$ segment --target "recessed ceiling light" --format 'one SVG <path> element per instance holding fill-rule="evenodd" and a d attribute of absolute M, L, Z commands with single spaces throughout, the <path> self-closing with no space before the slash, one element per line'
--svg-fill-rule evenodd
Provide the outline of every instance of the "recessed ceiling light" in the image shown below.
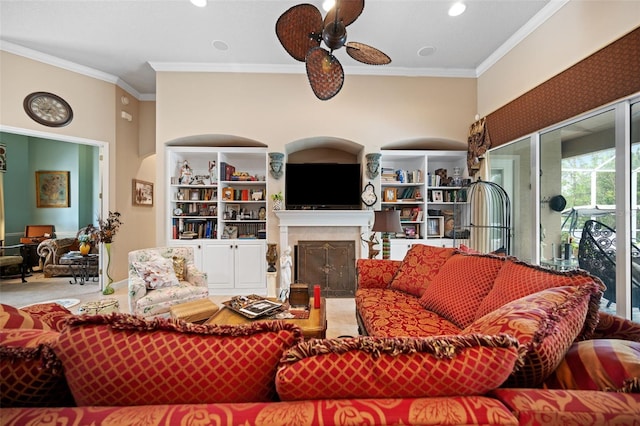
<path fill-rule="evenodd" d="M 418 56 L 425 57 L 433 54 L 436 50 L 436 48 L 432 46 L 425 46 L 421 48 L 417 51 Z"/>
<path fill-rule="evenodd" d="M 190 0 L 192 4 L 198 7 L 205 7 L 207 4 L 207 0 Z"/>
<path fill-rule="evenodd" d="M 322 5 L 323 10 L 326 12 L 327 12 L 333 8 L 335 4 L 335 0 L 325 0 Z"/>
<path fill-rule="evenodd" d="M 455 17 L 460 15 L 466 10 L 466 6 L 464 3 L 460 2 L 455 2 L 450 8 L 448 12 L 449 16 Z"/>
<path fill-rule="evenodd" d="M 220 51 L 225 51 L 229 49 L 229 47 L 227 43 L 221 40 L 215 40 L 211 43 L 214 48 Z"/>

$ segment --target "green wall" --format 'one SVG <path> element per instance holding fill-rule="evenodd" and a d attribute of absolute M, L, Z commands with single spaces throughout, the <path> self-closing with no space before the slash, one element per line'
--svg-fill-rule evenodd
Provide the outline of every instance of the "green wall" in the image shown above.
<path fill-rule="evenodd" d="M 15 244 L 23 234 L 26 225 L 51 224 L 55 226 L 57 237 L 74 236 L 79 228 L 95 222 L 100 210 L 99 189 L 99 147 L 0 132 L 0 142 L 7 145 L 7 171 L 4 176 L 5 226 L 6 244 Z M 70 208 L 36 208 L 36 195 L 35 172 L 40 170 L 61 171 L 70 171 Z"/>

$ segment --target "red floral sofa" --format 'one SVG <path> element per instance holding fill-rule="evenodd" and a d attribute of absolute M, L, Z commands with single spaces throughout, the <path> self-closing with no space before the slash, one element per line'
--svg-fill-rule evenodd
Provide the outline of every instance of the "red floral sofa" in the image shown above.
<path fill-rule="evenodd" d="M 589 334 L 602 342 L 613 342 L 603 337 L 623 336 L 629 344 L 640 341 L 640 327 L 622 319 L 590 312 L 600 293 L 599 283 L 579 274 L 581 285 L 552 287 L 535 308 L 529 294 L 500 320 L 495 309 L 471 327 L 442 335 L 413 333 L 304 341 L 299 328 L 283 321 L 256 322 L 248 326 L 209 326 L 162 319 L 149 320 L 125 314 L 73 316 L 57 305 L 39 305 L 20 310 L 3 305 L 0 311 L 0 424 L 241 424 L 314 425 L 355 424 L 469 425 L 474 424 L 527 425 L 570 424 L 637 424 L 640 414 L 640 399 L 637 393 L 570 389 L 560 375 L 550 374 L 539 387 L 504 385 L 510 381 L 540 380 L 535 364 L 544 369 L 557 362 L 551 347 L 571 340 L 566 356 L 561 356 L 555 371 L 561 370 L 573 347 L 594 339 L 573 342 L 572 334 Z M 387 262 L 362 260 L 359 264 L 358 310 L 368 331 L 381 332 L 384 322 L 395 331 L 394 317 L 385 314 L 393 298 L 384 292 L 409 293 L 389 287 L 402 264 L 387 268 Z M 614 346 L 605 352 L 619 357 L 601 361 L 610 367 L 607 386 L 622 391 L 637 391 L 639 357 L 631 352 L 638 347 L 629 346 L 626 360 Z M 378 283 L 380 319 L 367 316 L 375 303 L 365 295 L 364 281 L 373 289 L 378 276 L 387 284 Z M 425 326 L 424 318 L 410 323 L 409 329 Z M 551 375 L 562 385 L 550 390 Z M 414 317 L 427 309 L 416 303 Z M 584 348 L 578 348 L 575 357 L 586 357 Z M 593 377 L 596 386 L 603 386 L 601 377 Z M 453 321 L 440 319 L 448 327 L 455 327 Z M 441 266 L 455 257 L 452 252 Z M 408 308 L 399 304 L 395 311 Z M 560 332 L 562 326 L 572 330 Z"/>

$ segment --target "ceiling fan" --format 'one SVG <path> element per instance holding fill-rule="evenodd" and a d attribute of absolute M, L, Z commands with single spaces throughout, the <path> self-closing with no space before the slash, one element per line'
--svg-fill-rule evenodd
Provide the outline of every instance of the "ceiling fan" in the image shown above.
<path fill-rule="evenodd" d="M 306 64 L 306 70 L 309 82 L 316 97 L 322 100 L 327 100 L 333 97 L 341 90 L 344 80 L 344 71 L 338 59 L 333 55 L 333 51 L 345 46 L 348 54 L 354 59 L 365 64 L 376 65 L 383 65 L 391 62 L 391 58 L 381 51 L 365 44 L 356 42 L 346 42 L 347 38 L 346 27 L 354 22 L 364 10 L 364 0 L 337 0 L 334 7 L 327 14 L 323 21 L 321 13 L 313 4 L 300 4 L 292 7 L 282 14 L 276 22 L 276 34 L 283 47 L 293 58 Z M 323 41 L 329 50 L 319 46 Z"/>

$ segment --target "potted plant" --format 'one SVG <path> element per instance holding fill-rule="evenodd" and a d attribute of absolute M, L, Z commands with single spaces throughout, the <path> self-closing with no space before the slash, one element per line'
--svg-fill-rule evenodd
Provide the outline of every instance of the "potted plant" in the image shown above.
<path fill-rule="evenodd" d="M 282 192 L 277 192 L 279 193 L 272 194 L 271 197 L 274 203 L 273 206 L 273 210 L 275 211 L 280 210 L 282 209 L 283 197 Z"/>

